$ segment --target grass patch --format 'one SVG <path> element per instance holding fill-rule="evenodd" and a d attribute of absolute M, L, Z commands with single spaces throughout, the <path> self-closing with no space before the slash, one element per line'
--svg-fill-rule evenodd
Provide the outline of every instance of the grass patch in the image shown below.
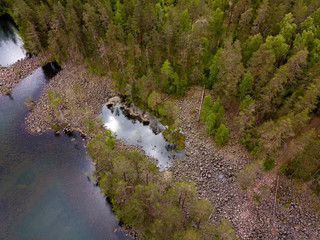
<path fill-rule="evenodd" d="M 268 157 L 264 160 L 263 164 L 263 168 L 265 171 L 269 171 L 274 168 L 275 163 L 273 158 L 269 157 Z"/>
<path fill-rule="evenodd" d="M 257 194 L 256 194 L 252 196 L 253 200 L 259 205 L 261 204 L 260 200 L 260 196 Z"/>

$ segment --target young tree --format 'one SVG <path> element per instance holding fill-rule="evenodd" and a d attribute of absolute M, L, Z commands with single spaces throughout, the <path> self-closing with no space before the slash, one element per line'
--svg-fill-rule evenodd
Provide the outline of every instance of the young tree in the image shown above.
<path fill-rule="evenodd" d="M 193 203 L 190 210 L 190 214 L 193 220 L 196 222 L 197 228 L 198 229 L 208 220 L 210 216 L 213 212 L 213 208 L 214 209 L 210 201 L 206 199 L 200 199 L 202 200 L 198 200 Z"/>
<path fill-rule="evenodd" d="M 264 87 L 268 82 L 272 76 L 275 68 L 274 65 L 276 58 L 275 60 L 275 55 L 272 49 L 269 45 L 263 44 L 262 44 L 259 49 L 258 51 L 254 52 L 249 62 L 249 66 L 248 69 L 251 73 L 253 77 L 254 81 L 254 82 L 253 86 L 255 91 L 255 95 L 259 95 L 262 87 Z"/>
<path fill-rule="evenodd" d="M 252 57 L 253 53 L 257 51 L 263 42 L 263 40 L 261 34 L 257 34 L 248 38 L 242 45 L 242 53 L 243 57 L 242 60 L 245 66 L 246 66 L 251 57 Z"/>
<path fill-rule="evenodd" d="M 218 77 L 219 69 L 218 64 L 220 57 L 221 53 L 221 49 L 219 49 L 215 55 L 212 60 L 212 62 L 209 69 L 210 71 L 209 76 L 205 81 L 205 85 L 207 89 L 212 89 L 212 88 L 217 81 Z"/>
<path fill-rule="evenodd" d="M 229 131 L 223 123 L 222 122 L 216 132 L 215 137 L 215 141 L 218 146 L 222 146 L 223 145 L 228 141 L 229 135 Z"/>
<path fill-rule="evenodd" d="M 186 10 L 185 10 L 180 14 L 179 19 L 179 30 L 182 32 L 189 32 L 191 29 L 190 18 L 189 13 L 187 8 Z"/>
<path fill-rule="evenodd" d="M 158 105 L 161 103 L 162 99 L 161 100 L 161 95 L 156 91 L 151 91 L 153 92 L 149 95 L 147 105 L 148 103 L 148 107 L 153 110 L 157 110 Z"/>
<path fill-rule="evenodd" d="M 252 88 L 253 82 L 253 78 L 249 70 L 245 75 L 239 86 L 239 92 L 240 98 L 241 100 L 245 98 L 245 96 L 249 94 Z"/>
<path fill-rule="evenodd" d="M 280 32 L 279 34 L 283 36 L 286 41 L 286 43 L 289 43 L 291 39 L 292 39 L 295 34 L 297 27 L 295 23 L 294 24 L 294 19 L 292 13 L 287 13 L 280 23 Z"/>

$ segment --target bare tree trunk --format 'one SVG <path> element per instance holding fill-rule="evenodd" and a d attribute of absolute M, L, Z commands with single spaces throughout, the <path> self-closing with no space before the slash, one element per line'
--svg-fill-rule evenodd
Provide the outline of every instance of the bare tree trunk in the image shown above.
<path fill-rule="evenodd" d="M 200 116 L 202 108 L 202 104 L 204 97 L 205 90 L 205 86 L 204 85 L 201 98 L 199 110 L 198 117 L 198 121 L 200 121 Z"/>

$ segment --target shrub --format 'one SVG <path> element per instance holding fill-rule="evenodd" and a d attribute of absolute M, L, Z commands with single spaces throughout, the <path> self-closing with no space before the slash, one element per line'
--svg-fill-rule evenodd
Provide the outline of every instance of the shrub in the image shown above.
<path fill-rule="evenodd" d="M 229 135 L 229 131 L 224 124 L 220 124 L 220 125 L 216 132 L 215 137 L 215 141 L 218 146 L 222 146 L 223 145 L 228 141 Z"/>
<path fill-rule="evenodd" d="M 274 168 L 274 159 L 270 158 L 272 157 L 268 157 L 264 160 L 263 165 L 264 170 L 268 171 Z"/>
<path fill-rule="evenodd" d="M 106 138 L 106 142 L 109 147 L 114 148 L 115 144 L 115 139 L 114 135 L 112 131 L 108 129 L 106 129 L 105 132 Z"/>

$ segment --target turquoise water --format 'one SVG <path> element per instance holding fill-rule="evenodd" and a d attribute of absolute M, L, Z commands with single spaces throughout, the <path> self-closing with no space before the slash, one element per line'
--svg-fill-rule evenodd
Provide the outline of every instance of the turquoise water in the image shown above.
<path fill-rule="evenodd" d="M 114 231 L 120 226 L 110 206 L 91 177 L 92 165 L 80 136 L 77 132 L 72 136 L 61 135 L 57 138 L 51 130 L 39 136 L 29 135 L 25 130 L 24 119 L 28 111 L 24 103 L 25 99 L 31 97 L 35 102 L 52 74 L 53 65 L 49 63 L 46 67 L 37 69 L 33 74 L 21 81 L 19 85 L 13 89 L 11 96 L 0 96 L 0 235 L 0 239 L 34 240 L 41 239 L 49 240 L 64 239 L 128 239 L 123 232 Z M 3 58 L 3 44 L 0 48 L 0 58 Z M 0 23 L 0 43 L 2 37 Z"/>

